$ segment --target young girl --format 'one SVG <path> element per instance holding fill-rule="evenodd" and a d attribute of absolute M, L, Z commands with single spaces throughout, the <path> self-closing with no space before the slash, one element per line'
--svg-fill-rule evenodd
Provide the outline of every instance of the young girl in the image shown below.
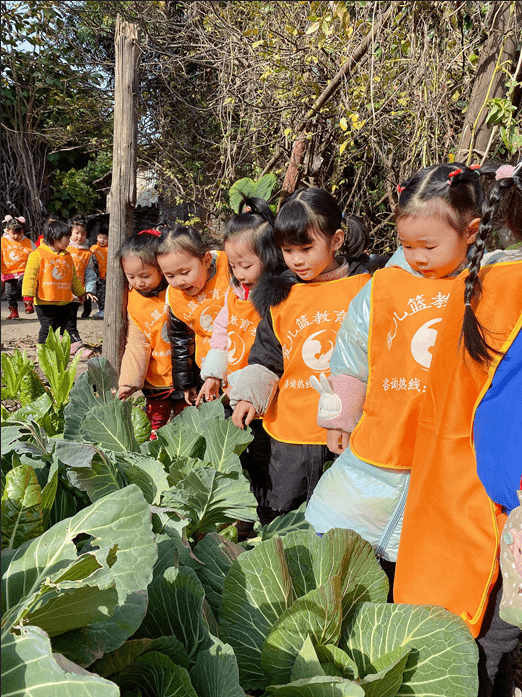
<path fill-rule="evenodd" d="M 351 264 L 337 255 L 345 240 L 340 209 L 332 196 L 322 189 L 299 189 L 284 202 L 276 219 L 274 241 L 280 248 L 291 273 L 278 278 L 264 277 L 252 294 L 253 302 L 262 317 L 249 357 L 247 367 L 233 375 L 230 402 L 234 408 L 233 422 L 242 429 L 256 414 L 262 414 L 264 427 L 271 437 L 271 457 L 269 465 L 270 489 L 267 496 L 273 517 L 293 509 L 309 498 L 320 477 L 328 455 L 325 430 L 317 426 L 316 417 L 318 397 L 311 384 L 311 375 L 329 371 L 329 361 L 335 338 L 351 300 L 370 278 L 369 273 L 350 277 Z M 348 240 L 351 251 L 356 251 L 358 257 L 367 245 L 366 234 Z M 271 399 L 279 387 L 276 399 Z"/>
<path fill-rule="evenodd" d="M 225 253 L 220 251 L 210 251 L 207 245 L 196 231 L 188 227 L 179 226 L 162 237 L 157 254 L 157 261 L 169 285 L 166 299 L 170 309 L 168 323 L 168 329 L 172 353 L 173 380 L 175 388 L 183 390 L 186 402 L 190 405 L 194 403 L 201 385 L 199 373 L 200 366 L 210 347 L 210 340 L 214 320 L 223 306 L 229 282 L 228 275 L 228 261 Z"/>
<path fill-rule="evenodd" d="M 486 242 L 496 225 L 506 223 L 517 237 L 522 240 L 522 169 L 496 165 L 497 179 L 487 195 L 469 273 L 465 272 L 455 281 L 439 331 L 417 434 L 417 445 L 413 454 L 412 474 L 397 562 L 394 596 L 396 602 L 442 605 L 465 620 L 479 644 L 479 695 L 489 695 L 494 681 L 499 694 L 513 694 L 508 686 L 500 689 L 495 678 L 502 656 L 515 647 L 520 630 L 500 620 L 498 609 L 501 595 L 498 573 L 499 538 L 506 512 L 518 504 L 516 490 L 521 487 L 522 357 L 522 255 L 520 250 L 489 254 L 488 265 L 479 269 Z M 489 165 L 479 170 L 482 181 L 492 169 Z"/>
<path fill-rule="evenodd" d="M 353 529 L 374 546 L 377 557 L 395 563 L 419 412 L 425 390 L 437 330 L 455 277 L 466 264 L 468 248 L 474 242 L 479 224 L 481 192 L 478 173 L 456 165 L 438 165 L 421 170 L 400 187 L 395 216 L 401 246 L 384 269 L 377 271 L 372 280 L 353 301 L 338 336 L 331 361 L 331 395 L 327 388 L 320 400 L 318 422 L 329 430 L 330 448 L 341 455 L 321 479 L 304 515 L 319 534 L 335 527 Z M 394 566 L 383 563 L 384 569 L 392 575 Z"/>
<path fill-rule="evenodd" d="M 174 390 L 172 380 L 171 351 L 166 328 L 167 311 L 165 300 L 167 284 L 156 262 L 156 254 L 160 241 L 160 234 L 156 229 L 142 231 L 126 239 L 118 254 L 129 285 L 128 306 L 128 334 L 120 372 L 118 397 L 124 400 L 138 390 L 142 390 L 146 400 L 146 412 L 151 422 L 154 437 L 157 429 L 167 423 L 174 407 L 175 413 L 179 413 L 182 395 Z"/>
<path fill-rule="evenodd" d="M 59 328 L 62 335 L 66 329 L 71 337 L 71 353 L 82 351 L 82 357 L 88 357 L 93 351 L 81 350 L 81 342 L 75 330 L 72 304 L 73 296 L 77 296 L 81 304 L 85 295 L 85 288 L 77 276 L 72 257 L 66 249 L 69 244 L 70 234 L 68 225 L 61 221 L 51 219 L 45 224 L 43 241 L 38 248 L 31 252 L 28 259 L 22 287 L 23 301 L 34 305 L 41 326 L 38 337 L 38 344 L 44 344 L 51 326 L 55 330 Z"/>
<path fill-rule="evenodd" d="M 16 218 L 9 217 L 6 223 L 5 232 L 1 239 L 1 262 L 2 284 L 5 283 L 6 295 L 10 312 L 8 319 L 18 319 L 18 301 L 21 296 L 21 292 L 24 274 L 28 258 L 34 246 L 29 239 L 25 237 L 23 224 Z M 25 302 L 25 311 L 28 315 L 34 312 L 32 303 Z"/>
<path fill-rule="evenodd" d="M 225 304 L 214 322 L 210 350 L 202 363 L 201 378 L 205 381 L 196 401 L 197 406 L 202 399 L 211 400 L 219 395 L 220 388 L 225 386 L 230 376 L 247 365 L 248 356 L 261 318 L 249 298 L 263 274 L 279 274 L 285 267 L 279 249 L 274 245 L 273 234 L 274 215 L 265 200 L 254 197 L 245 199 L 243 204 L 248 212 L 241 212 L 229 221 L 224 232 L 224 247 L 230 265 L 231 284 L 226 296 Z M 266 496 L 268 488 L 268 466 L 270 451 L 269 437 L 264 430 L 260 418 L 251 422 L 254 438 L 241 458 L 242 465 L 249 473 L 253 492 L 258 502 L 258 515 L 262 524 L 270 523 L 271 517 L 265 518 L 270 510 Z"/>
<path fill-rule="evenodd" d="M 70 240 L 67 250 L 72 256 L 75 267 L 78 277 L 86 289 L 86 298 L 84 302 L 84 314 L 85 312 L 87 303 L 89 303 L 89 308 L 92 301 L 97 299 L 94 294 L 96 287 L 96 274 L 93 263 L 93 255 L 86 243 L 87 237 L 87 224 L 82 220 L 76 219 L 70 222 Z M 76 323 L 76 334 L 78 334 L 77 327 L 77 315 L 80 304 L 79 302 L 74 301 L 72 310 L 74 319 Z"/>
<path fill-rule="evenodd" d="M 98 310 L 93 317 L 96 319 L 104 319 L 104 311 L 106 284 L 107 261 L 108 255 L 108 231 L 98 232 L 97 239 L 97 243 L 90 248 L 94 258 L 94 263 L 98 278 L 96 285 L 96 291 Z"/>

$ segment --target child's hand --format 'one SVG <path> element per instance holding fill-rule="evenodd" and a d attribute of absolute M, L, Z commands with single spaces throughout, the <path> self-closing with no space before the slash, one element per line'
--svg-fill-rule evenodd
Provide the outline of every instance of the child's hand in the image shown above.
<path fill-rule="evenodd" d="M 118 397 L 120 400 L 124 400 L 131 396 L 131 395 L 138 390 L 135 386 L 121 385 L 118 391 Z"/>
<path fill-rule="evenodd" d="M 92 301 L 97 302 L 98 300 L 97 296 L 91 293 L 87 293 L 86 295 L 87 299 L 91 300 Z"/>
<path fill-rule="evenodd" d="M 196 401 L 195 406 L 199 406 L 204 397 L 205 401 L 212 401 L 219 396 L 220 380 L 219 378 L 214 378 L 210 377 L 206 379 L 206 380 L 197 397 Z"/>
<path fill-rule="evenodd" d="M 343 431 L 335 429 L 327 429 L 327 446 L 329 450 L 333 453 L 340 454 L 348 447 L 350 437 L 350 433 Z"/>
<path fill-rule="evenodd" d="M 183 390 L 185 402 L 190 406 L 193 406 L 195 401 L 196 400 L 198 396 L 198 392 L 196 387 L 191 387 L 191 388 L 184 390 Z"/>
<path fill-rule="evenodd" d="M 239 428 L 243 429 L 250 424 L 250 423 L 256 415 L 256 410 L 252 403 L 244 400 L 238 402 L 234 410 L 232 417 L 232 422 Z"/>
<path fill-rule="evenodd" d="M 85 300 L 86 296 L 85 293 L 84 295 L 78 296 L 78 300 L 80 304 L 83 304 Z"/>

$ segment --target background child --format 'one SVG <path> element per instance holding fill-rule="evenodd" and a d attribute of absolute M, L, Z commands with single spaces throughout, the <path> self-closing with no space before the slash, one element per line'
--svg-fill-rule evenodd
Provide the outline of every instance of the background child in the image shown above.
<path fill-rule="evenodd" d="M 437 339 L 424 403 L 420 416 L 412 467 L 412 474 L 397 562 L 394 596 L 396 602 L 442 605 L 465 620 L 479 644 L 479 696 L 490 695 L 495 683 L 495 694 L 512 695 L 512 686 L 501 681 L 509 676 L 510 660 L 502 661 L 503 669 L 495 679 L 503 655 L 515 648 L 520 631 L 499 618 L 501 579 L 498 575 L 499 538 L 506 512 L 518 504 L 515 492 L 521 485 L 522 358 L 522 254 L 510 252 L 490 254 L 498 263 L 479 269 L 486 242 L 496 225 L 506 222 L 516 236 L 522 240 L 522 169 L 496 165 L 497 179 L 483 206 L 483 214 L 469 269 L 455 281 Z M 489 176 L 490 166 L 484 166 L 481 178 Z"/>
<path fill-rule="evenodd" d="M 225 252 L 210 250 L 199 233 L 189 227 L 179 226 L 162 237 L 157 254 L 157 261 L 170 287 L 167 292 L 167 302 L 170 309 L 168 323 L 168 329 L 171 347 L 174 388 L 183 390 L 186 402 L 190 405 L 194 403 L 201 385 L 199 371 L 202 361 L 210 348 L 210 340 L 214 320 L 223 306 L 229 283 L 228 272 L 228 263 Z"/>
<path fill-rule="evenodd" d="M 118 397 L 124 400 L 141 388 L 146 399 L 146 412 L 151 422 L 154 436 L 156 430 L 167 423 L 174 407 L 175 413 L 179 413 L 185 404 L 182 393 L 174 391 L 172 378 L 171 351 L 166 329 L 167 310 L 165 299 L 167 284 L 156 261 L 156 254 L 159 244 L 160 233 L 156 229 L 142 231 L 125 240 L 119 252 L 119 257 L 129 285 L 128 306 L 128 334 L 120 372 Z"/>
<path fill-rule="evenodd" d="M 50 328 L 59 329 L 61 334 L 67 329 L 71 337 L 71 353 L 82 350 L 82 358 L 93 353 L 81 349 L 81 341 L 75 330 L 72 303 L 74 294 L 83 302 L 85 290 L 76 273 L 72 257 L 66 249 L 69 243 L 70 233 L 68 225 L 61 221 L 50 219 L 44 227 L 44 241 L 29 256 L 24 277 L 22 289 L 24 302 L 34 303 L 37 316 L 41 325 L 38 337 L 38 344 L 44 343 Z"/>
<path fill-rule="evenodd" d="M 97 278 L 93 263 L 93 254 L 90 250 L 86 242 L 87 238 L 87 224 L 82 220 L 76 219 L 70 222 L 70 240 L 67 250 L 72 256 L 78 277 L 86 289 L 86 297 L 84 303 L 84 310 L 82 316 L 85 314 L 87 302 L 91 307 L 91 301 L 96 300 L 95 291 Z M 73 307 L 72 312 L 76 323 L 78 310 L 80 306 L 79 302 L 73 301 L 72 305 Z M 76 324 L 76 333 L 77 331 L 77 322 Z"/>
<path fill-rule="evenodd" d="M 271 457 L 269 465 L 270 489 L 267 494 L 272 518 L 297 507 L 311 496 L 329 456 L 326 444 L 326 430 L 317 426 L 316 417 L 318 397 L 310 382 L 310 375 L 329 371 L 329 361 L 336 335 L 351 300 L 369 279 L 369 274 L 350 275 L 350 261 L 337 256 L 345 241 L 341 212 L 334 198 L 323 189 L 299 189 L 284 202 L 276 218 L 274 241 L 281 250 L 290 272 L 279 277 L 264 276 L 252 292 L 252 300 L 262 317 L 249 357 L 247 367 L 233 375 L 230 399 L 234 407 L 233 422 L 240 427 L 250 423 L 255 414 L 263 414 L 263 425 L 271 437 Z M 348 238 L 349 256 L 359 257 L 366 247 L 367 240 L 364 234 Z M 269 403 L 278 385 L 279 389 L 276 399 Z"/>
<path fill-rule="evenodd" d="M 387 268 L 376 271 L 372 280 L 353 301 L 338 335 L 331 361 L 331 387 L 335 395 L 323 393 L 319 406 L 319 423 L 329 429 L 329 447 L 341 455 L 322 476 L 304 516 L 320 534 L 334 527 L 353 529 L 374 546 L 379 559 L 395 563 L 408 484 L 417 423 L 431 360 L 431 350 L 455 275 L 466 265 L 468 249 L 475 239 L 480 218 L 481 192 L 478 173 L 455 165 L 440 165 L 423 169 L 398 188 L 399 194 L 395 215 L 401 248 L 394 254 Z M 393 575 L 393 565 L 383 563 L 384 570 Z"/>
<path fill-rule="evenodd" d="M 2 284 L 5 284 L 5 290 L 10 313 L 7 319 L 18 319 L 18 301 L 21 297 L 23 279 L 28 257 L 34 246 L 29 239 L 25 237 L 23 224 L 16 218 L 9 217 L 6 223 L 5 232 L 1 239 L 1 262 Z M 30 314 L 35 311 L 31 302 L 25 302 L 25 313 Z"/>
<path fill-rule="evenodd" d="M 205 381 L 196 401 L 196 406 L 202 399 L 211 400 L 218 396 L 221 387 L 226 385 L 229 376 L 247 365 L 248 356 L 261 318 L 249 299 L 251 293 L 264 273 L 278 274 L 285 268 L 280 251 L 275 245 L 273 239 L 274 215 L 265 200 L 254 197 L 245 199 L 243 204 L 248 212 L 241 212 L 229 221 L 224 232 L 224 247 L 230 265 L 231 285 L 227 292 L 225 304 L 214 322 L 210 350 L 202 363 L 201 378 Z M 268 483 L 268 464 L 270 457 L 270 440 L 259 418 L 249 423 L 255 437 L 241 457 L 242 466 L 249 472 L 252 490 L 258 502 L 258 516 L 263 525 L 272 519 L 265 516 L 270 510 L 267 499 Z"/>
<path fill-rule="evenodd" d="M 96 292 L 98 311 L 92 316 L 96 319 L 104 319 L 104 310 L 106 287 L 107 257 L 108 258 L 108 232 L 100 232 L 97 236 L 97 244 L 90 246 L 94 256 L 94 264 L 98 279 L 96 285 Z"/>

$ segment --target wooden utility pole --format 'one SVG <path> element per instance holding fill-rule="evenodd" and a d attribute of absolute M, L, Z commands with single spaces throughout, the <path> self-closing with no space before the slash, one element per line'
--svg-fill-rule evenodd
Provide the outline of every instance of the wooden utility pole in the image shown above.
<path fill-rule="evenodd" d="M 113 163 L 109 210 L 110 217 L 109 226 L 107 280 L 104 315 L 103 354 L 119 373 L 125 344 L 127 325 L 126 319 L 127 295 L 124 282 L 124 275 L 116 255 L 124 239 L 131 234 L 134 210 L 136 201 L 136 164 L 139 84 L 138 68 L 139 62 L 138 31 L 137 26 L 124 21 L 118 15 L 115 34 L 115 73 Z"/>

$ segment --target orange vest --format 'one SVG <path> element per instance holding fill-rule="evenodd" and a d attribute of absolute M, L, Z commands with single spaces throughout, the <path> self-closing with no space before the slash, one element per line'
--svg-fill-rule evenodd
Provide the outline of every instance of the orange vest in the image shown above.
<path fill-rule="evenodd" d="M 40 269 L 38 279 L 38 289 L 37 294 L 39 299 L 47 302 L 60 301 L 72 301 L 73 297 L 72 288 L 74 265 L 72 257 L 67 251 L 58 253 L 51 250 L 45 247 L 41 246 L 34 251 L 40 256 Z"/>
<path fill-rule="evenodd" d="M 487 495 L 478 477 L 472 439 L 472 426 L 475 410 L 489 386 L 501 358 L 495 356 L 488 369 L 464 355 L 459 340 L 464 310 L 463 295 L 466 270 L 455 281 L 437 340 L 425 400 L 421 411 L 396 568 L 394 591 L 395 602 L 440 605 L 465 619 L 474 637 L 479 635 L 490 592 L 498 576 L 499 539 L 505 516 Z M 476 312 L 478 319 L 488 331 L 487 343 L 505 353 L 522 327 L 522 262 L 509 262 L 482 268 L 483 293 Z"/>
<path fill-rule="evenodd" d="M 366 398 L 362 417 L 351 435 L 350 448 L 358 458 L 375 466 L 399 469 L 410 469 L 419 413 L 427 383 L 429 369 L 432 357 L 431 352 L 454 279 L 448 278 L 433 280 L 415 276 L 403 269 L 392 267 L 375 272 L 372 284 L 368 354 L 369 374 Z"/>
<path fill-rule="evenodd" d="M 85 285 L 85 271 L 89 262 L 92 253 L 89 249 L 79 248 L 71 246 L 67 246 L 67 250 L 72 256 L 77 275 L 81 283 Z"/>
<path fill-rule="evenodd" d="M 285 301 L 271 309 L 274 332 L 282 347 L 284 362 L 284 371 L 279 383 L 279 392 L 264 416 L 263 423 L 267 432 L 278 441 L 299 444 L 326 444 L 326 430 L 316 424 L 319 394 L 311 385 L 309 379 L 311 374 L 318 376 L 322 373 L 329 374 L 329 362 L 340 326 L 347 313 L 350 302 L 370 278 L 368 273 L 330 281 L 294 285 Z"/>
<path fill-rule="evenodd" d="M 91 246 L 90 250 L 94 255 L 97 261 L 100 280 L 106 279 L 107 264 L 108 252 L 108 247 L 101 247 L 97 244 Z"/>
<path fill-rule="evenodd" d="M 199 367 L 210 348 L 210 340 L 213 322 L 224 305 L 226 293 L 229 286 L 228 261 L 225 252 L 217 252 L 216 265 L 216 271 L 212 279 L 208 281 L 197 296 L 191 296 L 181 291 L 169 286 L 167 294 L 167 301 L 174 315 L 195 331 L 196 353 L 195 360 Z"/>
<path fill-rule="evenodd" d="M 167 333 L 167 309 L 165 303 L 166 290 L 162 291 L 157 296 L 148 298 L 143 296 L 135 290 L 131 289 L 128 296 L 128 313 L 135 324 L 148 339 L 151 345 L 152 350 L 147 373 L 145 378 L 148 383 L 156 387 L 171 387 L 173 383 L 172 377 L 171 348 Z"/>
<path fill-rule="evenodd" d="M 27 238 L 17 241 L 12 240 L 6 236 L 1 236 L 2 273 L 11 274 L 23 273 L 26 266 L 28 257 L 32 250 L 31 241 Z"/>
<path fill-rule="evenodd" d="M 256 331 L 258 325 L 261 319 L 253 304 L 248 300 L 242 300 L 238 298 L 231 288 L 227 295 L 228 317 L 228 375 L 247 366 L 249 353 L 255 339 Z"/>

